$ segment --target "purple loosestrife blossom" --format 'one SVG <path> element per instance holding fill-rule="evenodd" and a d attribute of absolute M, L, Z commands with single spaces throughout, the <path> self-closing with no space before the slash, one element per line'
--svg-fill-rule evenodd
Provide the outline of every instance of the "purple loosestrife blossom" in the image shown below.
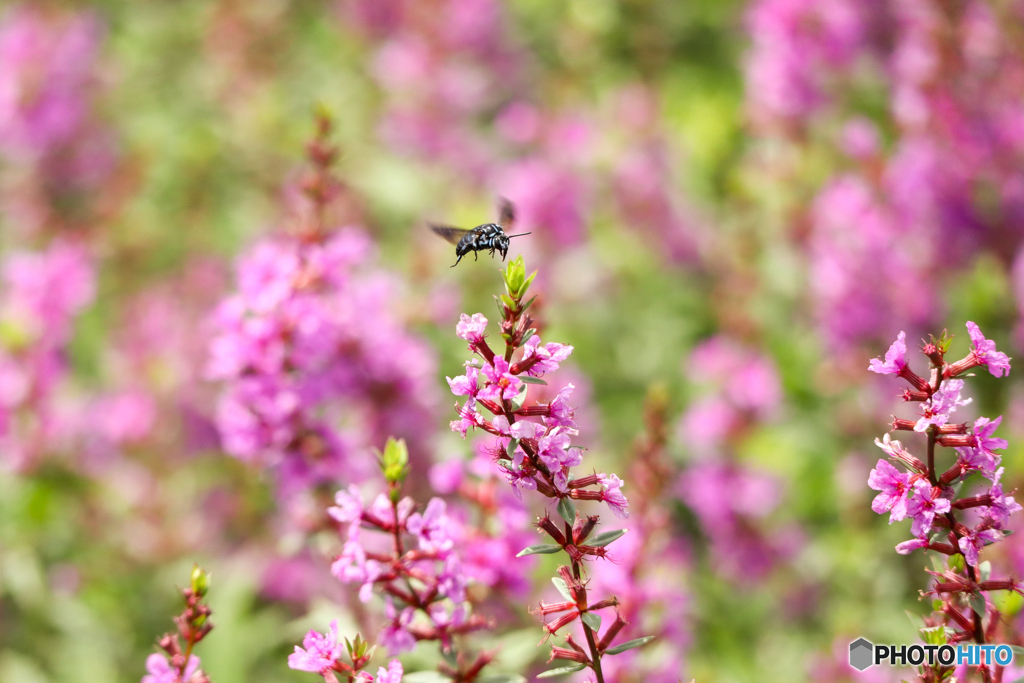
<path fill-rule="evenodd" d="M 716 570 L 749 584 L 765 578 L 774 567 L 794 551 L 799 535 L 795 528 L 770 530 L 766 520 L 780 505 L 782 497 L 780 482 L 768 475 L 754 471 L 738 461 L 734 454 L 736 446 L 758 422 L 772 418 L 781 402 L 782 392 L 777 372 L 770 359 L 723 336 L 715 336 L 696 346 L 686 362 L 687 374 L 701 384 L 706 394 L 694 401 L 678 423 L 678 439 L 697 457 L 680 474 L 675 491 L 700 522 Z"/>
<path fill-rule="evenodd" d="M 310 225 L 298 214 L 294 233 L 267 238 L 238 262 L 238 292 L 222 302 L 215 314 L 217 333 L 210 346 L 208 376 L 224 384 L 215 419 L 226 450 L 234 457 L 272 470 L 280 497 L 287 505 L 313 489 L 370 476 L 370 446 L 392 434 L 409 439 L 415 457 L 423 457 L 432 420 L 434 360 L 428 345 L 408 332 L 394 310 L 398 295 L 396 279 L 373 265 L 371 241 L 362 229 L 321 224 L 319 217 Z M 324 124 L 310 152 L 315 171 L 313 188 L 334 186 L 329 164 L 335 151 L 324 142 L 330 126 Z M 310 190 L 308 215 L 322 216 L 329 194 Z M 361 425 L 358 430 L 343 428 L 345 422 Z"/>
<path fill-rule="evenodd" d="M 922 403 L 924 416 L 917 421 L 894 418 L 893 428 L 927 436 L 927 455 L 923 460 L 914 456 L 896 440 L 875 441 L 896 464 L 881 459 L 869 478 L 869 487 L 880 491 L 871 506 L 876 513 L 890 512 L 890 522 L 910 517 L 912 538 L 897 545 L 897 553 L 908 554 L 921 549 L 938 554 L 934 583 L 924 595 L 935 596 L 937 613 L 927 620 L 926 626 L 943 626 L 950 642 L 992 642 L 1002 616 L 985 593 L 1004 589 L 1024 594 L 1024 585 L 1012 579 L 992 580 L 992 564 L 979 558 L 986 546 L 1003 540 L 1011 514 L 1022 510 L 1012 497 L 1005 494 L 999 481 L 1004 471 L 993 449 L 1006 447 L 1006 442 L 991 436 L 1000 420 L 977 419 L 974 424 L 949 422 L 948 416 L 956 406 L 967 402 L 958 398 L 964 382 L 956 377 L 966 370 L 989 361 L 999 368 L 998 377 L 1008 373 L 1010 360 L 995 350 L 972 323 L 967 323 L 973 347 L 968 356 L 955 364 L 944 361 L 951 341 L 945 336 L 924 344 L 921 351 L 931 364 L 930 381 L 924 382 L 905 365 L 894 373 L 911 383 L 913 389 L 904 391 L 904 399 Z M 959 484 L 975 470 L 993 481 L 984 494 L 960 497 Z M 943 680 L 941 664 L 920 666 L 920 681 Z M 957 450 L 957 459 L 942 465 L 938 460 L 937 446 Z M 994 680 L 987 667 L 982 667 L 984 681 Z M 972 507 L 980 513 L 969 517 L 963 514 Z M 903 345 L 902 332 L 897 344 Z"/>
<path fill-rule="evenodd" d="M 490 626 L 487 620 L 474 613 L 466 591 L 470 581 L 457 547 L 461 530 L 457 521 L 448 517 L 446 502 L 434 497 L 421 511 L 410 497 L 402 496 L 403 483 L 409 472 L 409 456 L 404 440 L 389 439 L 378 460 L 388 489 L 365 506 L 360 490 L 354 485 L 336 494 L 336 504 L 327 511 L 344 540 L 343 549 L 332 564 L 331 573 L 344 584 L 360 584 L 359 600 L 368 604 L 376 594 L 383 597 L 385 623 L 376 641 L 394 655 L 414 649 L 419 641 L 437 641 L 450 660 L 459 662 L 456 669 L 447 662 L 440 667 L 441 672 L 459 680 L 471 680 L 492 658 L 484 652 L 468 663 L 462 653 L 455 653 L 455 637 Z M 397 683 L 403 674 L 400 664 L 393 660 L 388 669 L 379 669 L 376 679 L 362 670 L 374 653 L 357 635 L 356 645 L 344 641 L 351 665 L 343 660 L 335 621 L 325 635 L 312 631 L 289 658 L 290 668 L 320 673 L 328 683 L 339 680 L 335 674 L 342 673 L 350 681 Z M 463 679 L 468 671 L 476 672 Z"/>
<path fill-rule="evenodd" d="M 506 291 L 498 301 L 502 319 L 498 327 L 505 347 L 502 353 L 493 351 L 486 337 L 486 324 L 483 315 L 463 316 L 456 333 L 471 343 L 470 349 L 481 357 L 486 384 L 477 392 L 478 404 L 493 415 L 478 426 L 495 437 L 496 464 L 519 497 L 524 490 L 535 491 L 552 501 L 565 526 L 561 527 L 546 514 L 537 524 L 555 543 L 530 546 L 519 554 L 566 552 L 572 564 L 558 568 L 559 577 L 553 579 L 564 601 L 550 604 L 542 602 L 535 613 L 551 620 L 544 623 L 545 640 L 578 621 L 585 643 L 577 643 L 571 634 L 565 635 L 567 647 L 552 646 L 551 660 L 568 660 L 574 671 L 588 668 L 598 683 L 605 683 L 601 659 L 644 644 L 650 637 L 633 640 L 618 646 L 612 645 L 627 622 L 616 612 L 615 621 L 603 628 L 599 610 L 618 606 L 618 598 L 610 597 L 591 602 L 586 581 L 581 581 L 583 563 L 589 559 L 607 557 L 607 546 L 626 532 L 617 530 L 591 536 L 600 520 L 598 515 L 582 517 L 576 508 L 576 501 L 586 500 L 606 503 L 614 514 L 623 518 L 628 517 L 628 502 L 621 492 L 622 480 L 614 474 L 573 475 L 572 468 L 583 463 L 582 450 L 571 441 L 579 432 L 563 423 L 572 421 L 572 409 L 563 403 L 553 417 L 552 404 L 567 400 L 571 386 L 564 387 L 550 404 L 528 403 L 530 384 L 547 383 L 537 376 L 552 371 L 571 354 L 572 347 L 551 343 L 541 345 L 540 340 L 530 344 L 536 333 L 525 296 L 537 273 L 527 276 L 521 255 L 510 261 L 503 273 Z M 455 394 L 471 383 L 469 375 L 449 381 Z M 461 423 L 452 422 L 453 431 L 463 432 Z"/>
<path fill-rule="evenodd" d="M 56 241 L 45 252 L 11 252 L 0 265 L 3 289 L 0 293 L 0 454 L 3 467 L 19 470 L 30 468 L 44 455 L 62 428 L 60 415 L 54 402 L 67 374 L 66 355 L 75 318 L 92 302 L 95 290 L 95 272 L 90 258 L 82 247 L 63 241 Z"/>

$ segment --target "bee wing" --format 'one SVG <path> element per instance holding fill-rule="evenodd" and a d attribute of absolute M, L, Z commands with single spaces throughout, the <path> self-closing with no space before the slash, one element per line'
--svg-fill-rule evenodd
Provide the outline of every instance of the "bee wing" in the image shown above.
<path fill-rule="evenodd" d="M 515 211 L 512 202 L 504 198 L 500 198 L 499 203 L 499 222 L 503 229 L 510 232 L 515 222 Z"/>
<path fill-rule="evenodd" d="M 432 231 L 450 243 L 457 245 L 461 238 L 470 231 L 466 229 L 463 229 L 450 226 L 434 224 L 430 224 L 429 226 Z"/>

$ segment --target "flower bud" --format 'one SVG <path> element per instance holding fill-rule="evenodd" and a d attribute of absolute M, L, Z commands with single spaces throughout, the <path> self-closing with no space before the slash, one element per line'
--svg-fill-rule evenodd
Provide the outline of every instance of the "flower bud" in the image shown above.
<path fill-rule="evenodd" d="M 190 579 L 190 587 L 194 595 L 201 598 L 205 596 L 209 587 L 209 573 L 200 568 L 198 564 L 194 564 Z"/>

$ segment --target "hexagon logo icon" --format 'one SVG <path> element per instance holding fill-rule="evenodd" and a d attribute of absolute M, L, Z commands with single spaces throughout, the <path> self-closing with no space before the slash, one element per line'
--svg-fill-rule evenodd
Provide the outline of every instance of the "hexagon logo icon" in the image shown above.
<path fill-rule="evenodd" d="M 873 644 L 864 638 L 859 638 L 849 644 L 849 665 L 859 671 L 863 671 L 873 665 Z"/>

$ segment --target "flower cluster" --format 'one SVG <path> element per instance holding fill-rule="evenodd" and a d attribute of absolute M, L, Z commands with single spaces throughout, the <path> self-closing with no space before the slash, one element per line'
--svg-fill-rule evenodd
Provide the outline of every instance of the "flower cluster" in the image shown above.
<path fill-rule="evenodd" d="M 90 12 L 48 11 L 30 3 L 8 6 L 0 15 L 0 123 L 0 185 L 4 190 L 0 208 L 17 232 L 36 233 L 44 226 L 65 226 L 65 219 L 77 219 L 84 208 L 91 207 L 98 187 L 112 172 L 117 157 L 112 135 L 94 120 L 92 101 L 97 88 L 97 65 L 103 31 L 99 19 Z"/>
<path fill-rule="evenodd" d="M 363 670 L 373 656 L 375 648 L 357 634 L 353 642 L 339 637 L 337 621 L 332 621 L 328 631 L 322 634 L 312 630 L 303 638 L 303 647 L 296 646 L 294 653 L 289 656 L 288 665 L 292 669 L 317 673 L 323 676 L 325 683 L 338 683 L 337 674 L 341 674 L 348 683 L 401 683 L 404 671 L 399 660 L 392 660 L 387 668 L 379 667 L 376 677 Z M 347 653 L 349 661 L 344 661 L 342 656 Z"/>
<path fill-rule="evenodd" d="M 845 345 L 876 337 L 899 324 L 924 329 L 942 309 L 936 292 L 952 267 L 971 264 L 975 255 L 988 248 L 1007 255 L 1018 252 L 1014 276 L 1020 286 L 1024 273 L 1020 230 L 1006 228 L 1022 210 L 1021 123 L 1024 107 L 1012 82 L 1024 76 L 1024 53 L 1014 34 L 1020 7 L 976 1 L 964 2 L 953 12 L 941 0 L 756 0 L 747 13 L 752 47 L 746 62 L 747 100 L 750 117 L 766 139 L 791 141 L 794 154 L 775 154 L 774 159 L 834 159 L 834 172 L 823 177 L 819 166 L 775 168 L 783 174 L 807 172 L 806 178 L 817 197 L 808 216 L 795 217 L 794 224 L 806 219 L 810 289 L 821 330 L 829 342 Z M 863 107 L 866 101 L 878 102 L 881 106 Z"/>
<path fill-rule="evenodd" d="M 402 487 L 409 470 L 409 457 L 404 440 L 389 439 L 379 461 L 388 489 L 366 507 L 356 486 L 336 493 L 336 505 L 327 510 L 345 540 L 340 554 L 334 559 L 330 571 L 342 583 L 359 585 L 359 599 L 367 604 L 376 592 L 384 597 L 386 622 L 379 634 L 377 642 L 394 655 L 414 649 L 418 641 L 437 641 L 446 657 L 439 670 L 457 681 L 472 683 L 491 660 L 491 654 L 484 652 L 469 662 L 455 647 L 454 637 L 491 626 L 487 620 L 473 613 L 466 591 L 470 582 L 456 548 L 457 524 L 447 516 L 445 501 L 434 497 L 421 511 L 411 497 L 402 496 Z M 340 661 L 341 649 L 335 624 L 327 635 L 311 632 L 289 660 L 290 668 L 317 672 L 333 683 L 335 671 L 347 674 L 350 681 L 370 682 L 368 675 L 355 673 L 371 658 L 364 647 L 348 647 L 351 666 Z M 402 669 L 395 661 L 387 671 L 381 670 L 376 680 L 393 683 L 401 679 Z"/>
<path fill-rule="evenodd" d="M 680 475 L 677 486 L 678 496 L 695 514 L 707 539 L 716 570 L 747 582 L 761 580 L 783 559 L 792 554 L 800 539 L 796 529 L 768 529 L 767 519 L 782 501 L 782 486 L 773 476 L 754 470 L 736 459 L 734 450 L 757 424 L 774 416 L 781 399 L 780 381 L 774 365 L 769 359 L 723 336 L 716 336 L 698 345 L 688 359 L 687 374 L 703 385 L 703 395 L 692 403 L 679 422 L 678 438 L 696 458 Z"/>
<path fill-rule="evenodd" d="M 3 290 L 0 294 L 0 449 L 5 467 L 22 470 L 30 467 L 51 447 L 63 428 L 56 393 L 67 373 L 66 353 L 75 317 L 92 302 L 95 289 L 95 274 L 91 260 L 82 246 L 59 240 L 43 252 L 11 252 L 1 265 Z"/>
<path fill-rule="evenodd" d="M 598 683 L 604 683 L 601 659 L 647 643 L 651 636 L 613 645 L 627 622 L 617 611 L 614 621 L 603 630 L 599 611 L 619 605 L 615 596 L 591 602 L 586 581 L 581 581 L 583 562 L 608 556 L 607 546 L 625 534 L 624 528 L 595 534 L 599 515 L 579 515 L 574 501 L 603 501 L 617 517 L 628 518 L 628 502 L 621 490 L 623 481 L 614 474 L 573 475 L 572 468 L 582 463 L 582 449 L 571 441 L 579 433 L 569 401 L 573 385 L 564 386 L 549 404 L 528 404 L 528 385 L 547 384 L 543 377 L 557 370 L 572 352 L 572 347 L 553 342 L 542 343 L 527 311 L 535 299 L 525 299 L 536 272 L 527 276 L 522 256 L 511 260 L 503 273 L 506 292 L 497 301 L 502 317 L 499 327 L 506 348 L 497 354 L 486 340 L 487 320 L 482 314 L 462 315 L 455 332 L 479 358 L 466 363 L 466 374 L 447 379 L 454 395 L 466 398 L 456 406 L 460 419 L 451 423 L 452 430 L 465 436 L 469 429 L 479 428 L 498 438 L 493 450 L 497 465 L 519 497 L 524 490 L 535 491 L 553 501 L 562 525 L 545 513 L 536 526 L 555 543 L 534 545 L 522 550 L 520 555 L 566 553 L 572 564 L 559 567 L 554 583 L 563 600 L 553 603 L 541 602 L 534 614 L 554 618 L 544 624 L 545 640 L 571 624 L 580 623 L 586 642 L 577 643 L 569 632 L 565 637 L 567 647 L 553 646 L 550 660 L 567 660 L 569 665 L 548 671 L 548 675 L 591 669 Z M 491 413 L 490 419 L 483 417 L 480 407 Z"/>
<path fill-rule="evenodd" d="M 1004 538 L 1010 516 L 1022 508 L 1000 483 L 1004 471 L 998 450 L 1006 447 L 1006 441 L 993 435 L 1001 420 L 978 417 L 973 423 L 952 421 L 956 408 L 970 402 L 960 397 L 965 371 L 984 366 L 994 377 L 1009 374 L 1010 359 L 971 322 L 967 323 L 972 348 L 965 358 L 950 364 L 945 359 L 951 340 L 945 336 L 924 344 L 921 352 L 930 360 L 930 380 L 920 377 L 909 367 L 905 337 L 902 331 L 883 359 L 871 360 L 870 371 L 899 376 L 911 385 L 903 393 L 904 400 L 918 405 L 918 419 L 893 418 L 892 430 L 922 433 L 927 437 L 926 457 L 919 458 L 887 434 L 875 443 L 887 454 L 870 473 L 868 485 L 878 492 L 870 506 L 877 514 L 888 514 L 890 523 L 910 519 L 913 538 L 895 547 L 903 555 L 922 548 L 948 557 L 933 570 L 934 582 L 926 595 L 935 596 L 939 617 L 928 625 L 949 627 L 948 642 L 991 642 L 1000 621 L 1000 614 L 985 593 L 1008 590 L 1024 594 L 1024 584 L 1011 579 L 992 579 L 991 563 L 979 560 L 983 548 Z M 988 481 L 985 490 L 977 495 L 960 496 L 960 485 L 975 472 Z M 944 471 L 937 462 L 936 446 L 955 450 L 956 459 Z M 936 677 L 941 665 L 932 673 L 922 673 L 923 680 L 942 680 Z M 992 671 L 983 667 L 986 680 L 991 680 Z M 947 642 L 944 630 L 942 642 Z"/>
<path fill-rule="evenodd" d="M 165 654 L 155 653 L 149 656 L 146 662 L 147 674 L 142 677 L 141 683 L 210 683 L 210 678 L 200 669 L 200 658 L 192 653 L 194 646 L 209 634 L 213 627 L 209 619 L 212 610 L 202 602 L 209 588 L 209 575 L 197 566 L 193 567 L 189 587 L 182 590 L 185 608 L 181 614 L 173 619 L 179 631 L 175 634 L 167 633 L 158 640 L 158 644 Z M 185 640 L 184 651 L 182 648 L 181 639 Z"/>
<path fill-rule="evenodd" d="M 210 347 L 209 377 L 225 382 L 216 420 L 226 450 L 233 456 L 274 470 L 281 497 L 287 502 L 304 491 L 341 480 L 353 481 L 368 476 L 368 448 L 392 434 L 409 439 L 414 454 L 421 455 L 431 422 L 433 358 L 427 345 L 410 334 L 394 311 L 396 279 L 371 266 L 372 242 L 362 230 L 352 227 L 337 229 L 321 222 L 335 184 L 328 170 L 336 152 L 324 142 L 330 126 L 322 123 L 320 137 L 311 146 L 310 155 L 317 172 L 306 189 L 311 206 L 295 233 L 273 237 L 257 245 L 238 265 L 238 292 L 220 305 L 216 313 L 217 334 Z M 360 429 L 343 429 L 347 423 Z"/>

